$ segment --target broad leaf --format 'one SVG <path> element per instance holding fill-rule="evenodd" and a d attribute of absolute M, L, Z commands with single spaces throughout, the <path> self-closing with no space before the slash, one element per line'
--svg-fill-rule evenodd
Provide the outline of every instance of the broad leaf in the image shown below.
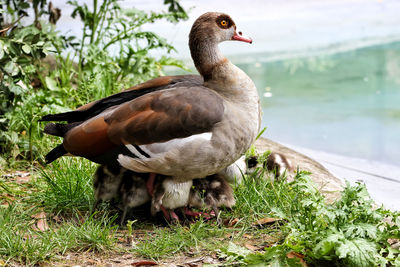
<path fill-rule="evenodd" d="M 373 266 L 374 260 L 375 257 L 379 257 L 379 254 L 377 252 L 376 245 L 373 243 L 364 239 L 358 238 L 351 240 L 343 240 L 336 249 L 336 253 L 339 258 L 344 259 L 348 266 Z"/>
<path fill-rule="evenodd" d="M 56 91 L 59 90 L 59 89 L 55 80 L 49 77 L 46 77 L 45 80 L 47 88 L 52 91 Z"/>

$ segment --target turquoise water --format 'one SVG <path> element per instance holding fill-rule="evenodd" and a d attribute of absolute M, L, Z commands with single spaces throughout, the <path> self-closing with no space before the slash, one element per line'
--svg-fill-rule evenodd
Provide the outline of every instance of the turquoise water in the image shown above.
<path fill-rule="evenodd" d="M 259 54 L 246 64 L 236 64 L 241 68 L 246 71 L 256 84 L 260 94 L 263 111 L 263 127 L 268 127 L 264 136 L 280 142 L 350 156 L 380 161 L 393 164 L 400 165 L 400 42 L 390 44 L 373 46 L 352 51 L 317 57 L 307 57 L 269 62 L 257 61 L 264 56 Z"/>

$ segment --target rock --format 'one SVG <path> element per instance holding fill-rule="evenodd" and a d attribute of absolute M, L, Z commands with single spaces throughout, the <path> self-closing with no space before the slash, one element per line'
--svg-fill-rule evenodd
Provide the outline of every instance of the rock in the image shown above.
<path fill-rule="evenodd" d="M 301 170 L 311 172 L 310 176 L 322 194 L 325 195 L 327 201 L 332 202 L 340 197 L 340 193 L 343 188 L 343 184 L 341 180 L 333 175 L 324 167 L 316 161 L 310 158 L 287 147 L 268 139 L 260 137 L 255 143 L 256 148 L 258 153 L 263 153 L 269 150 L 272 152 L 280 153 L 287 157 L 292 163 L 295 170 L 297 170 L 297 166 Z"/>

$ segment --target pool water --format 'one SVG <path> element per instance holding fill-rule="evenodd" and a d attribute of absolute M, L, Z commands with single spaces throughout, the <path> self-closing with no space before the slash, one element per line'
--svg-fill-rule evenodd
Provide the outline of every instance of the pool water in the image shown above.
<path fill-rule="evenodd" d="M 316 56 L 270 61 L 268 56 L 257 55 L 247 56 L 249 63 L 238 63 L 232 60 L 252 78 L 259 90 L 263 112 L 263 127 L 267 127 L 264 136 L 279 142 L 350 156 L 400 165 L 400 41 L 388 44 L 371 46 L 366 48 L 322 56 Z"/>

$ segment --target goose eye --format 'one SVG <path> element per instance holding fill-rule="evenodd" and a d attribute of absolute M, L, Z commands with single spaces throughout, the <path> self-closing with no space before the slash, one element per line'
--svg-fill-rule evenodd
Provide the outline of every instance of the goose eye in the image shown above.
<path fill-rule="evenodd" d="M 223 20 L 219 23 L 223 26 L 227 26 L 227 21 L 225 20 Z"/>

